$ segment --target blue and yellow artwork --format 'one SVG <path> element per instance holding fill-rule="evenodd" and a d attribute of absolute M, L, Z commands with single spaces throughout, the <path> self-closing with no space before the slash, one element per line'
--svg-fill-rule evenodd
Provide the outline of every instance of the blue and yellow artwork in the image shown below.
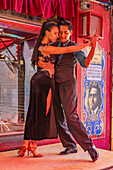
<path fill-rule="evenodd" d="M 104 50 L 101 46 L 97 45 L 94 56 L 88 68 L 83 68 L 82 71 L 82 101 L 83 99 L 82 108 L 82 119 L 87 131 L 90 136 L 95 138 L 98 137 L 104 137 L 105 133 L 105 110 L 105 86 L 105 69 L 106 71 L 105 62 L 105 58 L 106 54 Z M 88 48 L 85 52 L 88 54 L 88 50 L 89 50 Z"/>

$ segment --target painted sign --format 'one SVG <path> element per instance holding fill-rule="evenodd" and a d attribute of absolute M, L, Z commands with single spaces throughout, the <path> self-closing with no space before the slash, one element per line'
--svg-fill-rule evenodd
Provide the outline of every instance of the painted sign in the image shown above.
<path fill-rule="evenodd" d="M 106 117 L 105 113 L 106 113 L 105 99 L 106 91 L 106 83 L 105 78 L 106 74 L 105 59 L 106 55 L 104 50 L 101 46 L 97 45 L 94 56 L 88 68 L 82 68 L 82 80 L 81 78 L 82 84 L 82 90 L 81 97 L 82 101 L 81 110 L 82 115 L 81 116 L 82 122 L 83 122 L 90 137 L 95 139 L 98 138 L 103 138 L 105 135 L 105 131 L 106 127 L 105 123 Z M 88 55 L 89 49 L 90 48 L 86 48 L 84 52 Z"/>

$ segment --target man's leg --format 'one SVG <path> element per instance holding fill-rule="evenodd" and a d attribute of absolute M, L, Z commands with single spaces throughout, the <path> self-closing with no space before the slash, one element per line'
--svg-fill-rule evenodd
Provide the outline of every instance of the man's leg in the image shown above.
<path fill-rule="evenodd" d="M 98 158 L 98 154 L 93 145 L 92 141 L 88 135 L 86 130 L 83 124 L 80 120 L 77 113 L 75 113 L 75 112 L 77 105 L 77 99 L 76 86 L 76 82 L 77 81 L 73 80 L 61 84 L 60 89 L 60 93 L 62 104 L 63 109 L 64 107 L 65 116 L 66 114 L 67 123 L 69 130 L 75 139 L 78 143 L 83 149 L 84 151 L 88 151 L 93 161 L 97 160 Z"/>
<path fill-rule="evenodd" d="M 74 143 L 74 141 L 68 128 L 66 118 L 64 113 L 63 110 L 61 103 L 59 93 L 60 95 L 59 90 L 60 85 L 57 82 L 55 85 L 55 92 L 54 107 L 56 120 L 58 132 L 59 136 L 63 146 L 64 147 L 68 149 L 72 149 L 76 148 L 77 148 L 75 141 Z M 76 149 L 76 151 L 77 153 L 77 149 Z"/>
<path fill-rule="evenodd" d="M 60 93 L 62 104 L 63 109 L 64 107 L 65 116 L 66 114 L 67 124 L 69 129 L 71 133 L 75 139 L 85 151 L 92 147 L 93 145 L 93 144 L 87 133 L 85 128 L 83 124 L 79 118 L 77 113 L 75 113 L 75 112 L 77 105 L 77 100 L 76 85 L 76 81 L 72 80 L 74 81 L 70 81 L 63 83 L 62 84 L 60 87 Z"/>

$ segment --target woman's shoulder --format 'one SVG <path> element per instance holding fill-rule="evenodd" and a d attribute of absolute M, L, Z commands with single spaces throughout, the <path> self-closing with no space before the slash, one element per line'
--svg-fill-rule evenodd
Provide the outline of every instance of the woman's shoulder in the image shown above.
<path fill-rule="evenodd" d="M 47 45 L 49 44 L 41 43 L 40 43 L 39 47 L 42 46 L 42 47 Z"/>

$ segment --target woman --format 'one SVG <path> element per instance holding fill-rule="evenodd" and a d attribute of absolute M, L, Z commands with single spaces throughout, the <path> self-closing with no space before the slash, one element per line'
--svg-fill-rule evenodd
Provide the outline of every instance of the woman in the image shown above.
<path fill-rule="evenodd" d="M 57 138 L 57 133 L 54 115 L 53 108 L 54 85 L 54 68 L 56 60 L 53 55 L 49 55 L 52 53 L 50 52 L 46 52 L 46 50 L 43 56 L 39 50 L 39 48 L 47 47 L 48 46 L 50 47 L 50 51 L 54 48 L 54 53 L 56 54 L 72 52 L 78 51 L 83 48 L 84 48 L 88 45 L 92 45 L 91 44 L 90 42 L 86 44 L 78 46 L 64 47 L 54 47 L 47 45 L 51 42 L 55 42 L 57 40 L 59 31 L 57 25 L 51 22 L 44 22 L 42 26 L 42 28 L 37 40 L 33 53 L 32 58 L 32 64 L 34 68 L 37 64 L 39 60 L 48 63 L 48 68 L 38 68 L 38 70 L 33 76 L 31 79 L 30 90 L 30 101 L 26 120 L 24 138 L 24 142 L 23 146 L 19 149 L 18 153 L 20 157 L 24 156 L 27 149 L 29 154 L 29 150 L 35 157 L 41 157 L 44 155 L 37 153 L 37 142 L 38 140 L 47 139 Z"/>

